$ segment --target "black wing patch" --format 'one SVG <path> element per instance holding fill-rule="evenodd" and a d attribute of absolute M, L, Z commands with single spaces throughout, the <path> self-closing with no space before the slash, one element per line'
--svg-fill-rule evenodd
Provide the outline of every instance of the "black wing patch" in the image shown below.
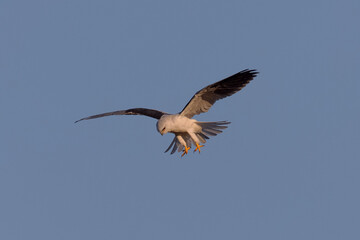
<path fill-rule="evenodd" d="M 208 86 L 202 89 L 195 94 L 180 113 L 182 115 L 191 118 L 195 115 L 202 113 L 207 112 L 216 101 L 224 98 L 230 96 L 239 91 L 244 87 L 252 80 L 257 76 L 258 72 L 255 70 L 246 69 L 242 71 L 222 80 Z"/>
<path fill-rule="evenodd" d="M 115 115 L 142 115 L 150 117 L 157 119 L 160 119 L 162 115 L 166 114 L 166 113 L 156 110 L 144 108 L 131 108 L 133 109 L 122 110 L 94 115 L 87 117 L 81 119 L 74 122 L 76 123 L 83 120 L 88 120 L 103 117 Z"/>

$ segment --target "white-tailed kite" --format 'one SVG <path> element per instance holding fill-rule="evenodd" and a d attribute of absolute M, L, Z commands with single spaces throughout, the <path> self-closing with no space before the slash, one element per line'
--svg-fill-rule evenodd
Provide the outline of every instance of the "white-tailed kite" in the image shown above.
<path fill-rule="evenodd" d="M 79 120 L 75 122 L 114 115 L 143 115 L 157 119 L 157 130 L 162 135 L 169 132 L 176 135 L 170 145 L 165 152 L 169 151 L 173 147 L 171 154 L 178 150 L 178 152 L 183 151 L 182 156 L 187 154 L 193 143 L 196 147 L 194 152 L 198 150 L 200 154 L 200 149 L 209 137 L 210 136 L 215 136 L 223 131 L 220 129 L 225 129 L 230 122 L 225 121 L 211 122 L 200 122 L 191 118 L 195 115 L 202 113 L 207 112 L 210 108 L 217 100 L 230 96 L 239 91 L 249 83 L 259 73 L 255 70 L 246 69 L 225 79 L 210 85 L 202 89 L 195 94 L 180 113 L 174 114 L 170 114 L 157 110 L 142 108 L 135 108 L 111 112 L 90 116 Z"/>

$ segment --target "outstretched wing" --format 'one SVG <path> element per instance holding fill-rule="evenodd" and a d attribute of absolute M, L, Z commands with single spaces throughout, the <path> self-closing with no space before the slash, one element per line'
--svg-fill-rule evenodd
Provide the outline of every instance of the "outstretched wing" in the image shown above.
<path fill-rule="evenodd" d="M 79 120 L 75 121 L 75 123 L 80 122 L 78 121 L 93 119 L 107 116 L 118 115 L 142 115 L 150 117 L 157 119 L 160 119 L 162 115 L 166 114 L 166 113 L 156 110 L 144 108 L 134 108 L 132 109 L 122 110 L 111 112 L 104 113 L 91 116 L 83 118 Z"/>
<path fill-rule="evenodd" d="M 249 83 L 259 73 L 255 70 L 246 69 L 229 77 L 225 79 L 210 85 L 202 89 L 195 94 L 184 108 L 179 114 L 191 118 L 195 115 L 202 113 L 207 112 L 210 108 L 217 100 L 230 96 L 239 91 Z"/>

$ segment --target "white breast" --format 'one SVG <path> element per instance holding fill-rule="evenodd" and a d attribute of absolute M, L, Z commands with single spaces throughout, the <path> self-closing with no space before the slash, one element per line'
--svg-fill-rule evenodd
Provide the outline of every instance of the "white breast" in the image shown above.
<path fill-rule="evenodd" d="M 194 119 L 190 119 L 186 117 L 182 116 L 178 114 L 173 114 L 175 115 L 163 115 L 160 120 L 164 121 L 164 123 L 169 132 L 177 133 L 182 132 L 196 132 L 201 131 L 201 127 L 195 123 L 198 122 Z"/>

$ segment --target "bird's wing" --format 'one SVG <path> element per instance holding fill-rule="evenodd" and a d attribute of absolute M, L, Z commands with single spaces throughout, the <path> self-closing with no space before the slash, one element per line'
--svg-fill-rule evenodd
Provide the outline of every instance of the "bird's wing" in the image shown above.
<path fill-rule="evenodd" d="M 104 113 L 91 116 L 83 118 L 79 120 L 75 121 L 75 123 L 80 122 L 78 121 L 93 119 L 107 116 L 118 115 L 143 115 L 157 119 L 160 119 L 162 115 L 166 114 L 168 114 L 157 110 L 156 110 L 144 108 L 131 108 L 133 109 L 122 110 L 111 112 Z"/>
<path fill-rule="evenodd" d="M 195 115 L 202 113 L 207 112 L 210 108 L 217 100 L 230 96 L 239 91 L 248 83 L 259 73 L 255 70 L 246 69 L 229 77 L 206 87 L 197 92 L 191 99 L 180 113 L 182 115 L 191 118 Z"/>

